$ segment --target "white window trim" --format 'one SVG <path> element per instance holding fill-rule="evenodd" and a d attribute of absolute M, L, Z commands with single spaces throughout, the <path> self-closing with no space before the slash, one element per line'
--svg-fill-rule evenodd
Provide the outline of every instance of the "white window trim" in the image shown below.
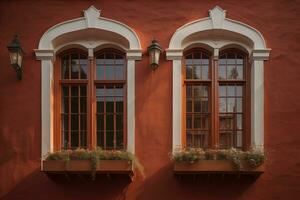
<path fill-rule="evenodd" d="M 126 52 L 127 64 L 127 150 L 133 153 L 135 152 L 135 60 L 141 60 L 142 56 L 141 44 L 137 35 L 131 28 L 124 24 L 113 20 L 100 17 L 100 10 L 97 10 L 93 5 L 86 10 L 84 10 L 84 17 L 79 18 L 63 22 L 56 25 L 47 30 L 41 38 L 39 44 L 38 49 L 35 49 L 36 60 L 41 60 L 41 105 L 42 127 L 41 129 L 42 133 L 42 144 L 41 157 L 44 158 L 46 154 L 53 151 L 53 114 L 54 110 L 53 105 L 53 65 L 56 53 L 62 49 L 70 45 L 79 45 L 87 50 L 91 59 L 92 59 L 94 50 L 101 45 L 108 45 L 117 46 Z M 59 46 L 55 46 L 53 41 L 58 37 L 67 34 L 71 34 L 76 31 L 82 30 L 86 30 L 89 29 L 95 29 L 113 32 L 119 35 L 127 40 L 130 46 L 127 48 L 113 41 L 87 41 L 83 40 L 79 41 L 72 41 Z"/>
<path fill-rule="evenodd" d="M 218 59 L 219 50 L 229 44 L 239 45 L 245 48 L 251 56 L 251 126 L 251 146 L 263 148 L 264 142 L 264 65 L 264 61 L 268 60 L 271 49 L 267 48 L 265 41 L 261 33 L 254 28 L 241 22 L 240 22 L 226 18 L 226 11 L 217 6 L 209 11 L 209 17 L 191 22 L 177 29 L 170 40 L 169 47 L 166 51 L 167 59 L 173 61 L 173 101 L 172 106 L 173 110 L 172 123 L 172 134 L 173 132 L 172 144 L 173 150 L 182 147 L 182 136 L 181 131 L 183 118 L 181 105 L 182 97 L 182 82 L 181 78 L 183 53 L 184 49 L 191 45 L 203 44 L 213 49 L 214 59 Z M 248 46 L 241 43 L 237 40 L 227 40 L 226 38 L 215 41 L 213 38 L 195 40 L 185 44 L 186 39 L 191 35 L 214 30 L 220 31 L 224 30 L 238 35 L 251 41 L 252 45 Z"/>

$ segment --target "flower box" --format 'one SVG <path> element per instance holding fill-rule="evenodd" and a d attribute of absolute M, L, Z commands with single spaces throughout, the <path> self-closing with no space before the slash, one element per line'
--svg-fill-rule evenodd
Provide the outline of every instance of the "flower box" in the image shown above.
<path fill-rule="evenodd" d="M 186 174 L 207 173 L 250 173 L 259 174 L 264 172 L 264 164 L 261 165 L 257 167 L 250 167 L 247 163 L 243 162 L 241 163 L 241 167 L 237 168 L 232 161 L 226 160 L 201 160 L 194 163 L 183 163 L 175 162 L 174 169 L 174 173 L 177 174 Z"/>
<path fill-rule="evenodd" d="M 132 161 L 126 160 L 100 160 L 97 164 L 97 172 L 109 172 L 113 173 L 132 172 L 133 170 L 133 168 Z"/>
<path fill-rule="evenodd" d="M 72 160 L 68 161 L 56 160 L 47 160 L 43 161 L 43 166 L 42 171 L 47 172 L 91 172 L 95 170 L 93 170 L 92 161 L 88 160 Z M 133 166 L 131 161 L 125 160 L 101 160 L 97 163 L 95 171 L 101 173 L 132 173 L 133 171 Z"/>

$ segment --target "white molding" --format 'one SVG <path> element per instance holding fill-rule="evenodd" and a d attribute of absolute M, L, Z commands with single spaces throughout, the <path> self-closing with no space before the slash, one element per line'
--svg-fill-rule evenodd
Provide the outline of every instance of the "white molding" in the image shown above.
<path fill-rule="evenodd" d="M 226 11 L 217 6 L 209 11 L 209 17 L 190 22 L 177 29 L 170 41 L 166 54 L 167 59 L 173 61 L 173 115 L 172 119 L 173 135 L 173 150 L 180 145 L 182 140 L 181 135 L 181 126 L 182 122 L 181 115 L 182 111 L 181 104 L 182 95 L 181 78 L 181 61 L 183 57 L 183 51 L 190 48 L 197 46 L 203 47 L 212 52 L 214 59 L 218 59 L 218 55 L 219 51 L 228 47 L 233 46 L 241 49 L 247 51 L 252 58 L 251 77 L 251 142 L 253 146 L 263 146 L 264 142 L 264 95 L 263 84 L 264 78 L 263 74 L 264 60 L 268 60 L 271 49 L 267 48 L 265 41 L 261 33 L 254 28 L 241 22 L 226 18 Z"/>
<path fill-rule="evenodd" d="M 37 49 L 34 50 L 37 60 L 41 60 L 41 83 L 42 87 L 41 96 L 42 105 L 41 109 L 42 115 L 42 146 L 41 157 L 43 158 L 49 152 L 53 152 L 53 66 L 53 62 L 56 54 L 65 49 L 74 47 L 75 46 L 83 49 L 87 51 L 89 55 L 89 59 L 93 57 L 94 52 L 103 46 L 107 46 L 116 47 L 126 52 L 127 60 L 127 66 L 128 70 L 127 75 L 127 85 L 128 91 L 127 110 L 128 114 L 127 123 L 128 142 L 127 140 L 128 151 L 135 152 L 135 98 L 135 60 L 141 60 L 142 56 L 141 44 L 137 35 L 130 27 L 120 22 L 113 20 L 100 17 L 100 11 L 93 6 L 84 11 L 84 17 L 66 21 L 58 24 L 52 27 L 45 32 L 41 38 Z M 109 31 L 120 37 L 113 39 L 114 36 L 101 38 L 101 31 Z M 95 30 L 99 30 L 100 31 L 96 38 L 88 35 Z M 118 43 L 120 38 L 124 39 L 128 44 L 128 46 Z M 79 31 L 83 31 L 80 38 L 74 36 Z M 59 38 L 60 43 L 58 45 L 55 41 Z"/>

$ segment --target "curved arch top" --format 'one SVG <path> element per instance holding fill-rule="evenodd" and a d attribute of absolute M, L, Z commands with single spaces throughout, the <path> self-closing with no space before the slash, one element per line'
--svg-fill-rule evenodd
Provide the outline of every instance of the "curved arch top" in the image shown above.
<path fill-rule="evenodd" d="M 119 36 L 120 40 L 125 40 L 127 44 L 126 49 L 127 50 L 141 51 L 141 44 L 137 35 L 134 30 L 122 23 L 117 21 L 101 17 L 101 11 L 97 9 L 93 6 L 91 6 L 86 10 L 84 10 L 84 17 L 66 21 L 53 26 L 44 33 L 39 42 L 38 49 L 35 49 L 36 53 L 43 52 L 47 51 L 50 52 L 56 48 L 56 44 L 55 43 L 57 39 L 65 36 L 67 41 L 74 32 L 74 35 L 79 32 L 86 31 L 86 35 L 88 36 L 98 31 L 102 31 L 105 36 L 109 35 L 109 33 Z"/>
<path fill-rule="evenodd" d="M 209 17 L 198 20 L 188 23 L 177 29 L 177 30 L 173 35 L 170 41 L 168 51 L 180 50 L 184 48 L 183 45 L 184 40 L 190 36 L 197 33 L 201 32 L 214 31 L 221 31 L 230 32 L 241 35 L 241 37 L 247 38 L 252 44 L 252 50 L 267 50 L 266 43 L 262 35 L 259 31 L 252 27 L 241 22 L 233 20 L 226 18 L 226 11 L 217 6 L 209 11 Z"/>

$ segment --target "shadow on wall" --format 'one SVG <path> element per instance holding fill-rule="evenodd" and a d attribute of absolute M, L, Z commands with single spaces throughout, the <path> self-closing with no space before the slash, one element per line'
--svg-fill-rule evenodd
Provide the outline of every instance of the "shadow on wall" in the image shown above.
<path fill-rule="evenodd" d="M 126 176 L 112 176 L 109 178 L 104 175 L 97 175 L 96 180 L 92 181 L 90 175 L 73 175 L 66 178 L 62 173 L 58 176 L 53 176 L 49 177 L 38 169 L 28 176 L 11 191 L 5 196 L 4 196 L 2 200 L 18 200 L 31 199 L 40 200 L 55 199 L 57 200 L 62 199 L 66 200 L 67 199 L 73 200 L 78 199 L 87 199 L 91 200 L 95 199 L 99 200 L 100 199 L 107 200 L 111 199 L 120 200 L 126 199 L 126 195 L 128 188 L 130 184 L 130 179 Z"/>
<path fill-rule="evenodd" d="M 62 175 L 53 179 L 49 177 L 38 169 L 35 171 L 14 188 L 11 192 L 4 196 L 2 200 L 17 200 L 32 199 L 41 200 L 54 199 L 75 200 L 79 199 L 100 200 L 126 200 L 130 199 L 147 200 L 161 200 L 170 199 L 174 200 L 197 199 L 239 199 L 251 186 L 255 182 L 255 178 L 247 176 L 227 175 L 213 175 L 183 176 L 179 179 L 173 175 L 173 163 L 169 163 L 152 176 L 141 182 L 138 177 L 131 183 L 127 176 L 112 176 L 110 180 L 104 175 L 97 176 L 95 181 L 91 181 L 90 175 L 74 176 L 67 178 Z"/>
<path fill-rule="evenodd" d="M 224 199 L 237 199 L 242 196 L 243 193 L 250 188 L 253 183 L 255 182 L 256 178 L 252 176 L 246 175 L 237 176 L 237 175 L 224 175 L 219 174 L 209 175 L 186 175 L 178 177 L 173 174 L 173 165 L 174 164 L 170 163 L 155 174 L 151 177 L 149 177 L 139 189 L 140 193 L 133 199 L 144 200 L 151 200 L 170 199 L 174 200 L 209 199 L 217 199 L 215 200 Z"/>

